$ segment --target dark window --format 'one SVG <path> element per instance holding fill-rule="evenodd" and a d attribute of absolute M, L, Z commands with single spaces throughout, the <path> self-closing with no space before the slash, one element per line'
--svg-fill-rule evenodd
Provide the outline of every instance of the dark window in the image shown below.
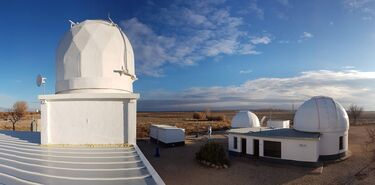
<path fill-rule="evenodd" d="M 339 150 L 342 150 L 344 148 L 343 145 L 343 136 L 340 136 L 339 139 Z"/>
<path fill-rule="evenodd" d="M 253 155 L 256 157 L 260 156 L 259 155 L 259 140 L 255 139 L 253 141 Z"/>
<path fill-rule="evenodd" d="M 234 137 L 234 141 L 233 146 L 234 149 L 237 149 L 237 137 Z"/>
<path fill-rule="evenodd" d="M 242 138 L 241 141 L 241 152 L 244 154 L 246 154 L 247 146 L 246 138 Z"/>
<path fill-rule="evenodd" d="M 281 158 L 281 142 L 268 141 L 264 141 L 264 156 L 268 157 L 272 157 Z"/>

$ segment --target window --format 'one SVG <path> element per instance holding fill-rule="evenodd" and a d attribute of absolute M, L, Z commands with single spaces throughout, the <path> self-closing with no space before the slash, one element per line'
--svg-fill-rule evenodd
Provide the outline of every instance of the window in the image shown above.
<path fill-rule="evenodd" d="M 343 136 L 340 136 L 339 139 L 339 150 L 343 150 L 344 149 L 343 144 Z"/>
<path fill-rule="evenodd" d="M 237 138 L 238 137 L 234 137 L 234 138 L 233 142 L 234 140 L 233 147 L 235 149 L 237 149 L 237 143 L 238 145 Z"/>
<path fill-rule="evenodd" d="M 269 157 L 281 158 L 281 142 L 268 141 L 264 141 L 264 156 Z"/>

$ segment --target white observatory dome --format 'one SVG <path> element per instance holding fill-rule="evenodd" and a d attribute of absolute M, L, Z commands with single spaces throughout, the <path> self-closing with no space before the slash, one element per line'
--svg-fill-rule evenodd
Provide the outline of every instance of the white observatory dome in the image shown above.
<path fill-rule="evenodd" d="M 260 127 L 260 123 L 258 117 L 253 113 L 249 111 L 240 111 L 233 117 L 231 125 L 232 128 L 247 128 L 256 127 Z"/>
<path fill-rule="evenodd" d="M 301 131 L 310 132 L 318 132 L 322 133 L 335 132 L 343 132 L 348 131 L 349 127 L 348 115 L 342 105 L 341 105 L 330 97 L 316 96 L 305 102 L 299 107 L 295 115 L 294 120 L 294 129 Z"/>
<path fill-rule="evenodd" d="M 65 34 L 59 45 L 57 50 L 56 67 L 56 94 L 61 93 L 105 92 L 133 92 L 132 84 L 135 79 L 134 59 L 134 55 L 132 47 L 127 37 L 117 25 L 112 22 L 100 20 L 87 20 L 81 23 L 73 25 L 69 31 Z"/>

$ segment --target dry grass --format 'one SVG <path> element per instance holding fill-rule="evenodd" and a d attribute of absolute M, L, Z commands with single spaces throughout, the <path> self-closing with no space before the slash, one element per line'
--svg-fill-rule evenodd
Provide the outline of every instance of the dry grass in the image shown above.
<path fill-rule="evenodd" d="M 148 137 L 149 128 L 151 124 L 164 124 L 176 126 L 185 129 L 186 134 L 192 134 L 198 132 L 207 132 L 208 127 L 211 125 L 213 130 L 219 130 L 228 129 L 230 126 L 230 122 L 237 111 L 221 111 L 219 112 L 211 112 L 211 116 L 217 116 L 224 115 L 227 121 L 208 121 L 196 120 L 192 119 L 194 112 L 141 112 L 137 114 L 137 124 L 138 122 L 137 137 L 139 138 Z M 294 113 L 278 111 L 280 112 L 272 112 L 272 119 L 282 119 L 293 120 Z M 261 120 L 263 116 L 270 117 L 270 112 L 254 112 Z"/>
<path fill-rule="evenodd" d="M 39 113 L 29 112 L 25 114 L 25 115 L 22 119 L 15 124 L 15 126 L 16 130 L 21 131 L 30 131 L 30 125 L 32 120 L 35 119 L 40 119 L 40 115 Z M 12 124 L 8 119 L 7 121 L 8 115 L 8 113 L 2 112 L 0 112 L 0 130 L 12 130 Z"/>

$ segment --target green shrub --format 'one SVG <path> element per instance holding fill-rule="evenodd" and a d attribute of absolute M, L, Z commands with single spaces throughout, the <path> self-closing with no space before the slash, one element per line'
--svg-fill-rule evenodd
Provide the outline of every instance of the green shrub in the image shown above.
<path fill-rule="evenodd" d="M 196 153 L 196 159 L 199 161 L 204 161 L 209 162 L 216 165 L 229 165 L 229 161 L 225 152 L 224 148 L 221 144 L 214 142 L 208 142 L 200 148 L 199 152 Z"/>

